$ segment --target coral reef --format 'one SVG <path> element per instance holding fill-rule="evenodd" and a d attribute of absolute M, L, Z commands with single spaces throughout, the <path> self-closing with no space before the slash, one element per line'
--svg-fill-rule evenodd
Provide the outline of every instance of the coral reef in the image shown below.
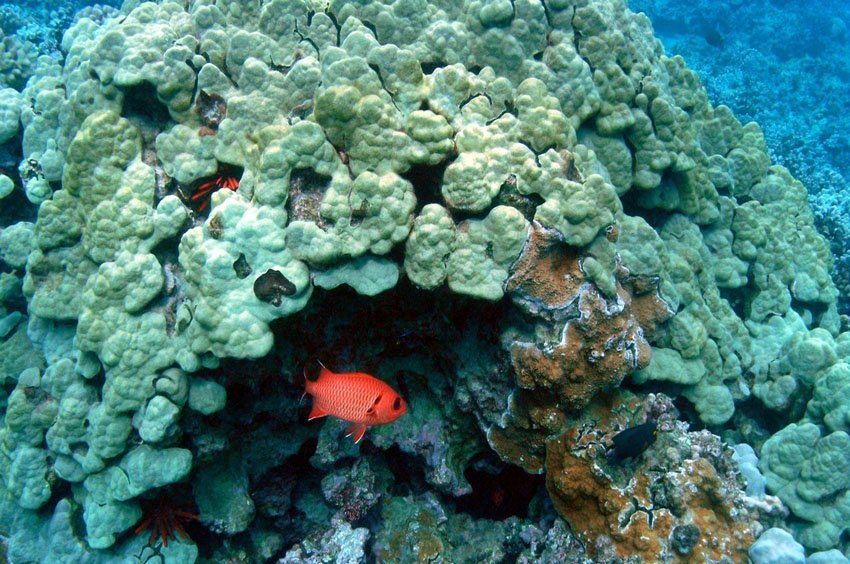
<path fill-rule="evenodd" d="M 803 185 L 770 159 L 761 129 L 710 103 L 695 74 L 680 57 L 667 58 L 646 17 L 630 13 L 623 0 L 528 0 L 451 3 L 410 0 L 203 2 L 126 2 L 119 17 L 80 17 L 62 36 L 62 60 L 41 57 L 22 91 L 0 90 L 7 201 L 22 204 L 0 214 L 2 422 L 0 426 L 0 527 L 14 561 L 141 558 L 322 562 L 341 552 L 346 561 L 581 561 L 586 558 L 742 559 L 763 526 L 781 525 L 785 502 L 795 537 L 809 550 L 843 549 L 847 480 L 826 476 L 847 443 L 848 333 L 842 333 L 828 245 L 815 230 Z M 302 382 L 319 360 L 340 371 L 367 371 L 404 395 L 408 413 L 352 445 L 338 420 L 307 422 Z M 192 502 L 183 534 L 139 537 L 132 532 L 155 520 L 142 511 L 156 498 Z M 651 417 L 657 424 L 658 440 L 638 457 L 606 457 L 606 441 Z M 751 485 L 741 478 L 733 452 L 717 435 L 752 444 L 738 453 Z"/>
<path fill-rule="evenodd" d="M 612 398 L 600 398 L 602 405 L 592 405 L 558 437 L 551 439 L 547 447 L 546 469 L 547 487 L 558 510 L 572 526 L 575 532 L 599 559 L 638 556 L 645 561 L 659 560 L 668 561 L 719 560 L 725 557 L 739 561 L 761 529 L 754 513 L 748 509 L 738 483 L 738 471 L 732 460 L 732 450 L 709 432 L 687 432 L 686 425 L 676 419 L 677 413 L 668 398 L 650 395 L 642 402 L 616 393 Z M 642 422 L 646 417 L 657 422 L 657 442 L 632 461 L 613 464 L 604 456 L 612 436 L 621 429 Z"/>
<path fill-rule="evenodd" d="M 33 73 L 38 54 L 35 45 L 28 41 L 22 40 L 15 35 L 4 36 L 0 30 L 0 87 L 21 90 Z"/>
<path fill-rule="evenodd" d="M 116 15 L 120 2 L 113 0 L 95 3 L 85 0 L 74 0 L 58 3 L 48 3 L 25 0 L 10 1 L 4 0 L 0 5 L 0 30 L 7 36 L 14 36 L 21 42 L 27 43 L 40 55 L 58 56 L 63 33 L 74 21 L 85 17 L 99 23 L 108 17 Z"/>
<path fill-rule="evenodd" d="M 818 230 L 826 236 L 836 257 L 833 278 L 841 293 L 839 310 L 847 315 L 850 302 L 850 209 L 845 195 L 850 187 L 850 162 L 845 132 L 849 126 L 842 106 L 850 78 L 850 49 L 848 45 L 850 14 L 845 3 L 836 0 L 820 2 L 814 10 L 794 3 L 759 0 L 748 2 L 718 2 L 700 1 L 687 5 L 666 0 L 628 0 L 631 10 L 645 12 L 653 22 L 653 28 L 669 52 L 682 55 L 699 75 L 713 104 L 727 104 L 742 121 L 757 121 L 764 131 L 768 150 L 773 160 L 785 166 L 806 185 Z"/>

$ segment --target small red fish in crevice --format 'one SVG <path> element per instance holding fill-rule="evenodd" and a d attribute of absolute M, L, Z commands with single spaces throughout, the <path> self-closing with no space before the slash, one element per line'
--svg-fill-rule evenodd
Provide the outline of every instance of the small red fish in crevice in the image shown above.
<path fill-rule="evenodd" d="M 311 420 L 329 415 L 334 416 L 353 424 L 347 429 L 346 437 L 353 435 L 355 443 L 359 443 L 369 426 L 392 423 L 407 411 L 407 406 L 403 398 L 386 383 L 368 374 L 360 372 L 346 373 L 334 373 L 320 363 L 321 369 L 318 380 L 312 381 L 305 377 L 305 393 L 313 397 L 313 405 L 307 420 Z"/>

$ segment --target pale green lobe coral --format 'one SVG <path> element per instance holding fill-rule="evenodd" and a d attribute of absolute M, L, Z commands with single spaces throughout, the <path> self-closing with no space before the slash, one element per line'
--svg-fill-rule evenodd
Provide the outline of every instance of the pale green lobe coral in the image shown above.
<path fill-rule="evenodd" d="M 21 94 L 16 90 L 12 88 L 2 88 L 0 91 L 0 143 L 5 143 L 14 137 L 20 129 L 21 101 Z"/>
<path fill-rule="evenodd" d="M 78 317 L 87 309 L 100 313 L 105 304 L 96 303 L 98 299 L 111 299 L 99 295 L 107 285 L 124 283 L 119 274 L 122 267 L 107 266 L 101 273 L 99 290 L 84 290 L 86 284 L 95 272 L 97 263 L 105 263 L 120 256 L 119 264 L 127 265 L 138 259 L 129 254 L 151 249 L 160 241 L 175 234 L 187 217 L 186 210 L 175 196 L 164 198 L 155 211 L 152 207 L 154 192 L 154 177 L 152 169 L 140 161 L 141 141 L 138 131 L 129 121 L 110 112 L 92 113 L 69 147 L 69 157 L 75 160 L 66 167 L 63 187 L 40 211 L 35 228 L 35 240 L 41 249 L 31 253 L 23 290 L 32 296 L 36 314 L 46 318 L 65 319 Z M 84 349 L 104 352 L 113 350 L 106 363 L 115 365 L 126 350 L 127 332 L 117 329 L 127 312 L 115 307 L 95 322 L 83 316 L 79 341 Z M 129 292 L 122 306 L 135 311 L 149 302 L 155 294 L 144 297 L 141 305 L 132 305 L 138 299 Z M 145 266 L 146 276 L 155 276 L 161 270 L 158 261 L 151 256 Z M 108 337 L 121 343 L 111 348 L 101 348 Z M 83 295 L 89 296 L 89 303 L 83 304 Z M 162 284 L 161 280 L 152 287 L 158 290 Z M 142 273 L 138 268 L 129 272 Z"/>
<path fill-rule="evenodd" d="M 706 378 L 706 368 L 704 362 L 697 358 L 685 358 L 675 349 L 656 348 L 652 349 L 652 359 L 647 367 L 636 372 L 633 378 L 636 383 L 643 383 L 650 380 L 657 381 L 665 381 L 690 387 L 685 389 L 684 394 L 694 405 L 702 421 L 709 425 L 721 425 L 731 418 L 735 410 L 735 404 L 729 389 L 721 383 L 711 384 L 711 378 Z"/>
<path fill-rule="evenodd" d="M 327 289 L 332 289 L 344 284 L 352 288 L 359 294 L 369 296 L 374 296 L 395 286 L 399 276 L 399 268 L 395 263 L 387 259 L 371 256 L 361 256 L 349 262 L 324 270 L 317 271 L 313 276 L 314 285 Z"/>
<path fill-rule="evenodd" d="M 97 112 L 88 117 L 68 149 L 67 160 L 62 183 L 64 189 L 79 199 L 84 211 L 88 214 L 102 201 L 111 199 L 121 186 L 121 178 L 126 167 L 139 156 L 141 149 L 141 138 L 137 129 L 126 119 L 122 118 L 114 112 Z"/>
<path fill-rule="evenodd" d="M 116 536 L 132 527 L 142 516 L 142 512 L 137 504 L 124 502 L 115 502 L 99 503 L 86 501 L 84 508 L 83 518 L 86 528 L 86 539 L 90 547 L 97 549 L 105 549 L 111 547 L 115 542 Z"/>
<path fill-rule="evenodd" d="M 552 147 L 564 148 L 573 146 L 576 142 L 575 131 L 562 111 L 559 101 L 556 97 L 550 94 L 545 84 L 538 79 L 530 78 L 523 81 L 517 86 L 515 100 L 519 125 L 519 137 L 528 143 L 536 153 L 541 153 Z"/>
<path fill-rule="evenodd" d="M 215 193 L 213 211 L 203 227 L 192 228 L 183 237 L 180 244 L 180 263 L 185 271 L 185 279 L 190 284 L 186 295 L 195 313 L 185 333 L 190 349 L 197 353 L 211 352 L 220 357 L 256 358 L 266 354 L 274 343 L 268 322 L 301 310 L 309 299 L 311 288 L 308 269 L 304 263 L 296 259 L 287 247 L 285 234 L 286 214 L 283 210 L 262 206 L 253 206 L 238 194 L 226 191 Z M 261 299 L 256 292 L 258 280 L 268 274 L 270 281 L 279 276 L 290 283 L 277 289 L 277 294 Z"/>
<path fill-rule="evenodd" d="M 15 185 L 11 178 L 4 174 L 0 174 L 0 201 L 8 196 L 14 191 Z"/>
<path fill-rule="evenodd" d="M 447 270 L 447 261 L 452 249 L 456 234 L 456 228 L 448 211 L 438 204 L 427 204 L 416 218 L 410 235 L 406 241 L 404 267 L 406 275 L 415 285 L 427 289 L 433 289 L 440 286 L 446 280 Z"/>
<path fill-rule="evenodd" d="M 141 422 L 138 428 L 140 438 L 148 443 L 154 443 L 162 441 L 167 435 L 169 428 L 173 426 L 177 421 L 180 411 L 180 407 L 176 405 L 164 396 L 155 395 L 147 404 L 141 417 Z"/>
<path fill-rule="evenodd" d="M 797 538 L 807 547 L 814 550 L 825 550 L 834 545 L 850 521 L 850 437 L 844 431 L 835 431 L 823 437 L 817 425 L 809 423 L 789 425 L 770 438 L 764 445 L 759 465 L 766 478 L 769 490 L 779 496 L 801 522 L 794 527 Z"/>
<path fill-rule="evenodd" d="M 88 422 L 89 411 L 99 400 L 97 388 L 85 381 L 83 377 L 76 373 L 74 363 L 66 358 L 48 366 L 42 379 L 41 386 L 50 396 L 58 400 L 58 411 L 54 420 L 45 435 L 46 443 L 50 451 L 70 457 L 75 454 L 74 446 L 87 440 L 89 423 Z M 72 466 L 79 466 L 79 461 L 65 460 L 65 467 L 70 470 Z"/>
<path fill-rule="evenodd" d="M 454 148 L 453 136 L 455 132 L 444 116 L 435 113 L 429 110 L 416 110 L 407 115 L 405 126 L 406 130 L 414 142 L 409 149 L 409 155 L 411 162 L 433 165 L 438 163 L 447 157 Z"/>
<path fill-rule="evenodd" d="M 447 277 L 449 288 L 456 292 L 487 300 L 497 300 L 503 295 L 505 282 L 508 276 L 510 266 L 518 258 L 527 238 L 529 223 L 518 210 L 507 206 L 497 206 L 491 210 L 483 220 L 468 220 L 459 224 L 456 238 L 447 262 Z"/>
<path fill-rule="evenodd" d="M 192 378 L 188 395 L 188 404 L 190 408 L 205 415 L 209 415 L 223 409 L 226 404 L 226 391 L 224 387 L 217 383 L 211 380 L 202 378 Z"/>
<path fill-rule="evenodd" d="M 284 205 L 290 197 L 294 200 L 291 206 L 293 213 L 315 216 L 318 212 L 319 200 L 331 177 L 348 174 L 335 148 L 328 141 L 322 129 L 317 124 L 307 121 L 301 121 L 290 127 L 278 138 L 271 141 L 263 151 L 260 161 L 260 172 L 255 194 L 256 201 L 263 205 Z M 311 176 L 297 177 L 293 178 L 293 172 L 309 171 Z"/>
<path fill-rule="evenodd" d="M 48 451 L 44 449 L 25 446 L 16 451 L 7 475 L 9 489 L 18 499 L 19 505 L 26 509 L 37 509 L 47 502 L 50 497 L 51 489 L 48 479 L 49 470 L 48 461 Z"/>
<path fill-rule="evenodd" d="M 288 121 L 282 117 L 295 111 L 311 106 L 314 93 L 321 79 L 321 70 L 317 59 L 308 56 L 297 60 L 285 75 L 271 68 L 261 60 L 250 58 L 245 62 L 238 80 L 238 90 L 218 67 L 210 64 L 203 65 L 198 78 L 199 86 L 206 94 L 221 96 L 226 104 L 226 115 L 219 126 L 215 136 L 214 155 L 218 161 L 242 166 L 253 161 L 256 157 L 274 137 L 267 139 L 265 134 L 258 135 L 257 124 L 274 129 L 288 125 Z"/>
<path fill-rule="evenodd" d="M 83 212 L 78 199 L 65 190 L 58 190 L 53 195 L 52 199 L 45 202 L 39 207 L 38 216 L 35 226 L 35 233 L 36 241 L 40 249 L 47 250 L 59 247 L 72 245 L 79 240 L 85 223 Z"/>
<path fill-rule="evenodd" d="M 89 411 L 88 416 L 89 426 L 87 436 L 87 441 L 90 447 L 82 459 L 78 460 L 87 473 L 99 472 L 105 467 L 106 461 L 119 455 L 127 449 L 127 440 L 132 430 L 131 417 L 124 415 L 118 415 L 103 403 L 97 403 Z"/>
<path fill-rule="evenodd" d="M 763 323 L 748 322 L 748 327 L 753 336 L 753 351 L 754 361 L 751 369 L 755 377 L 753 392 L 767 407 L 777 410 L 786 410 L 802 390 L 806 390 L 821 380 L 834 368 L 840 373 L 836 343 L 830 334 L 820 329 L 806 330 L 804 321 L 793 309 L 784 316 L 773 316 Z M 822 396 L 818 393 L 819 400 L 814 403 L 822 402 Z M 836 380 L 826 379 L 823 384 Z M 818 413 L 818 409 L 814 408 L 812 413 Z"/>
<path fill-rule="evenodd" d="M 558 178 L 554 179 L 544 195 L 547 199 L 542 205 L 538 206 L 535 219 L 543 225 L 557 230 L 564 236 L 566 243 L 580 247 L 589 244 L 598 233 L 613 222 L 615 213 L 619 211 L 621 205 L 612 186 L 599 175 L 590 175 L 583 184 L 566 179 Z"/>
<path fill-rule="evenodd" d="M 97 269 L 97 265 L 88 258 L 82 245 L 78 244 L 72 247 L 65 247 L 46 254 L 36 249 L 29 255 L 23 286 L 24 294 L 30 299 L 30 311 L 34 314 L 47 319 L 77 319 L 82 308 L 82 290 L 87 280 Z"/>
<path fill-rule="evenodd" d="M 0 230 L 0 258 L 13 269 L 22 270 L 25 266 L 29 255 L 33 246 L 34 224 L 27 222 L 20 222 Z"/>
<path fill-rule="evenodd" d="M 411 183 L 393 173 L 377 174 L 365 171 L 352 181 L 345 177 L 335 176 L 324 195 L 319 210 L 320 217 L 318 223 L 307 221 L 293 221 L 287 229 L 287 246 L 297 258 L 314 263 L 331 262 L 343 257 L 356 257 L 368 252 L 380 255 L 388 253 L 394 244 L 405 240 L 411 228 L 416 200 Z"/>
<path fill-rule="evenodd" d="M 216 141 L 216 136 L 201 134 L 199 130 L 184 125 L 178 124 L 168 131 L 157 136 L 156 141 L 157 156 L 161 161 L 167 174 L 182 184 L 189 184 L 201 178 L 215 175 L 218 165 L 213 153 Z"/>
<path fill-rule="evenodd" d="M 644 383 L 650 380 L 661 381 L 661 380 L 683 385 L 694 385 L 699 383 L 705 375 L 705 366 L 699 360 L 691 359 L 684 359 L 676 350 L 657 347 L 653 349 L 651 362 L 646 368 L 636 372 L 633 379 L 637 383 Z"/>
<path fill-rule="evenodd" d="M 682 394 L 693 403 L 702 421 L 708 425 L 721 425 L 730 420 L 735 410 L 734 399 L 728 387 L 722 383 L 712 384 L 704 380 L 693 388 L 687 390 Z"/>
<path fill-rule="evenodd" d="M 177 4 L 142 4 L 128 16 L 121 26 L 117 26 L 100 36 L 96 49 L 99 55 L 93 65 L 102 81 L 124 87 L 134 86 L 146 82 L 155 85 L 158 99 L 175 112 L 185 111 L 191 104 L 196 74 L 186 61 L 191 61 L 196 45 L 192 32 L 191 18 Z"/>
<path fill-rule="evenodd" d="M 442 191 L 444 197 L 451 207 L 464 211 L 479 212 L 488 208 L 493 198 L 498 192 L 505 177 L 492 169 L 499 158 L 503 159 L 507 156 L 496 151 L 492 156 L 495 162 L 491 164 L 490 157 L 483 153 L 475 153 L 467 152 L 461 154 L 446 170 Z"/>
<path fill-rule="evenodd" d="M 115 542 L 115 535 L 128 529 L 140 519 L 141 511 L 136 503 L 128 501 L 145 491 L 175 482 L 185 477 L 190 471 L 192 464 L 192 456 L 189 450 L 174 448 L 158 450 L 146 445 L 141 445 L 128 452 L 117 465 L 108 467 L 105 471 L 90 475 L 83 484 L 85 492 L 83 517 L 87 528 L 89 544 L 96 548 L 107 548 Z"/>
<path fill-rule="evenodd" d="M 9 396 L 3 426 L 0 430 L 0 448 L 3 454 L 0 458 L 0 470 L 10 491 L 14 494 L 20 507 L 28 509 L 38 509 L 50 499 L 51 489 L 49 478 L 48 451 L 42 448 L 45 431 L 59 412 L 57 402 L 51 397 L 45 394 L 31 393 L 33 389 L 37 389 L 41 382 L 41 374 L 37 368 L 29 368 L 20 374 L 16 387 Z"/>
<path fill-rule="evenodd" d="M 465 127 L 459 131 L 455 139 L 459 154 L 458 158 L 447 167 L 442 188 L 442 195 L 449 206 L 462 211 L 479 212 L 489 208 L 497 194 L 507 184 L 515 185 L 518 191 L 525 193 L 535 191 L 537 180 L 543 175 L 535 162 L 535 154 L 524 144 L 518 142 L 518 121 L 511 116 L 505 116 L 485 127 L 475 124 Z"/>
<path fill-rule="evenodd" d="M 828 429 L 832 431 L 842 430 L 846 432 L 850 430 L 850 366 L 846 361 L 836 363 L 825 370 L 815 383 L 812 398 L 807 405 L 807 415 L 815 420 L 823 420 Z"/>
<path fill-rule="evenodd" d="M 142 359 L 129 353 L 140 346 L 147 348 L 142 341 L 146 338 L 164 345 L 167 338 L 163 315 L 150 311 L 141 311 L 160 292 L 165 280 L 157 258 L 149 254 L 132 255 L 126 252 L 119 255 L 116 261 L 103 264 L 89 280 L 83 295 L 83 310 L 80 316 L 77 337 L 80 349 L 96 351 L 107 366 L 114 366 L 126 362 L 137 363 Z M 168 355 L 172 347 L 150 348 L 150 357 Z"/>
<path fill-rule="evenodd" d="M 369 168 L 378 172 L 398 171 L 404 168 L 401 162 L 412 140 L 402 131 L 402 117 L 393 105 L 390 95 L 382 88 L 380 80 L 364 58 L 347 56 L 344 51 L 329 50 L 323 60 L 323 86 L 316 94 L 314 114 L 316 120 L 326 132 L 332 143 L 345 149 L 351 161 L 352 170 L 357 174 Z"/>

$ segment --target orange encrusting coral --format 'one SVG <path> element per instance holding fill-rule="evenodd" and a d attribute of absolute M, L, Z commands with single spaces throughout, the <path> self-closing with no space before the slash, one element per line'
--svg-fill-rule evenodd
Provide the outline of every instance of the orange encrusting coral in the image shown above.
<path fill-rule="evenodd" d="M 583 256 L 580 251 L 566 244 L 557 232 L 533 221 L 528 241 L 507 282 L 506 289 L 513 301 L 537 321 L 539 332 L 530 332 L 533 339 L 519 333 L 510 346 L 510 359 L 519 388 L 512 398 L 507 417 L 488 431 L 488 440 L 501 456 L 531 472 L 542 471 L 546 440 L 560 432 L 566 414 L 579 412 L 601 391 L 615 387 L 632 372 L 649 364 L 651 349 L 645 335 L 653 333 L 674 314 L 659 294 L 657 280 L 631 276 L 623 267 L 615 267 L 611 281 L 616 295 L 607 297 L 582 270 Z M 554 337 L 541 345 L 539 335 Z"/>
<path fill-rule="evenodd" d="M 603 558 L 640 556 L 644 562 L 662 561 L 669 562 L 718 561 L 724 556 L 745 562 L 748 548 L 753 541 L 755 519 L 743 505 L 743 495 L 729 475 L 723 478 L 709 459 L 700 457 L 689 445 L 698 443 L 706 436 L 679 430 L 676 444 L 670 436 L 644 455 L 629 462 L 629 468 L 613 467 L 606 463 L 606 445 L 618 428 L 636 422 L 613 416 L 610 407 L 596 404 L 587 415 L 594 423 L 576 424 L 546 444 L 546 486 L 556 508 L 592 553 L 605 546 L 609 552 Z M 684 554 L 673 542 L 676 530 L 688 526 L 699 535 Z M 654 448 L 664 448 L 664 453 L 655 458 L 650 454 Z M 626 413 L 637 411 L 633 406 L 620 408 Z M 621 393 L 614 393 L 612 399 L 623 400 Z M 676 493 L 659 497 L 659 491 Z"/>

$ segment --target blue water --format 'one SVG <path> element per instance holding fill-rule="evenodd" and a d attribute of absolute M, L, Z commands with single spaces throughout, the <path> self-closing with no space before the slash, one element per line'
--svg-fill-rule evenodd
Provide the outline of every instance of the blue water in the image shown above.
<path fill-rule="evenodd" d="M 5 36 L 16 35 L 19 39 L 32 42 L 42 54 L 57 54 L 63 32 L 73 21 L 79 11 L 85 9 L 89 9 L 94 5 L 105 7 L 119 7 L 122 2 L 114 0 L 102 2 L 93 2 L 85 0 L 70 0 L 58 2 L 46 2 L 16 1 L 2 0 L 0 4 L 0 28 Z"/>
<path fill-rule="evenodd" d="M 629 0 L 630 8 L 648 15 L 668 54 L 683 55 L 689 67 L 698 72 L 712 103 L 728 105 L 741 122 L 756 121 L 762 129 L 773 161 L 786 166 L 808 189 L 818 229 L 830 240 L 836 260 L 835 280 L 842 292 L 842 310 L 847 313 L 850 294 L 850 133 L 850 2 L 843 0 L 800 2 L 776 0 L 694 0 Z"/>

